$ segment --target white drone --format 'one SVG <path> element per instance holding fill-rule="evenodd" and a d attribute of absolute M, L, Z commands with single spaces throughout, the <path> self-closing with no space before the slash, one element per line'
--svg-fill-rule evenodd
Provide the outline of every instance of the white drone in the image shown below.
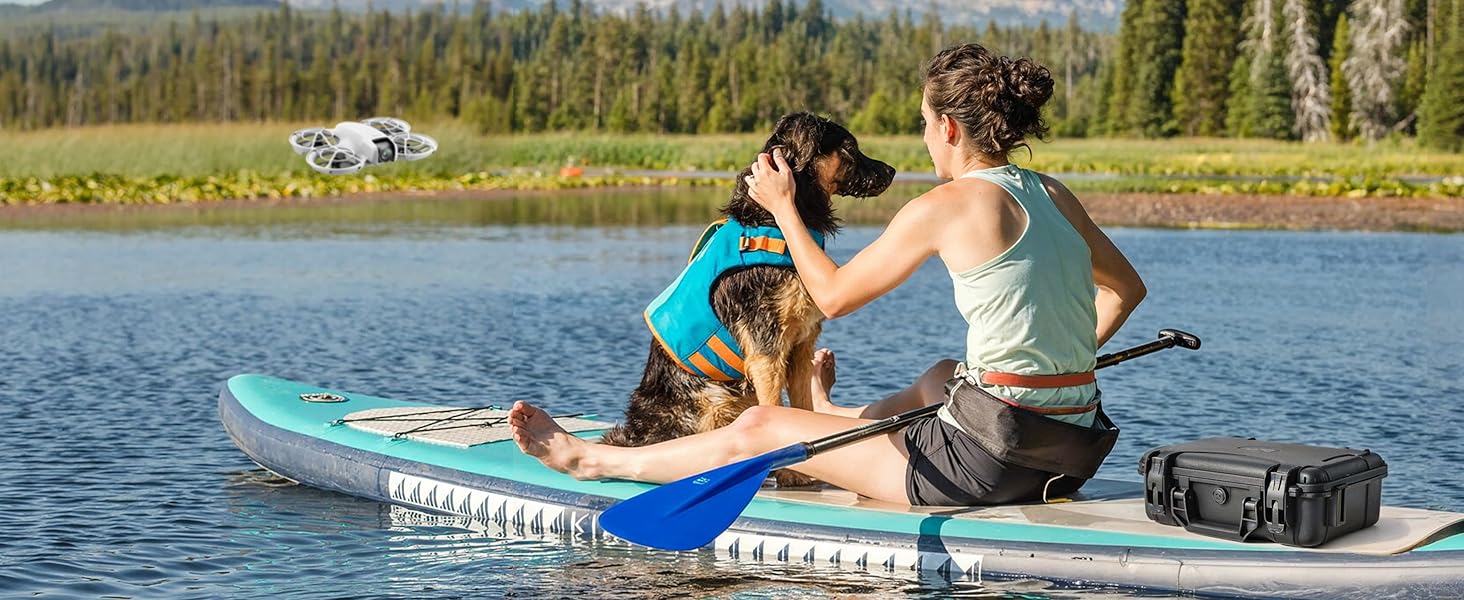
<path fill-rule="evenodd" d="M 340 122 L 333 128 L 307 128 L 292 133 L 289 140 L 294 152 L 305 156 L 306 163 L 317 172 L 330 175 L 340 175 L 356 173 L 366 166 L 399 160 L 414 161 L 430 156 L 438 147 L 437 141 L 429 136 L 410 132 L 410 126 L 404 121 L 391 117 L 374 117 L 358 122 Z"/>

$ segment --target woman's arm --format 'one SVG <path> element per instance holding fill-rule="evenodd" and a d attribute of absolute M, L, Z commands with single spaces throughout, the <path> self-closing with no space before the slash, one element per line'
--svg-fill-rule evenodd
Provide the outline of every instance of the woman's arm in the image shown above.
<path fill-rule="evenodd" d="M 1093 221 L 1073 194 L 1058 181 L 1044 175 L 1042 181 L 1058 208 L 1086 241 L 1090 249 L 1094 280 L 1097 290 L 1095 301 L 1097 312 L 1097 338 L 1099 347 L 1105 344 L 1118 330 L 1148 293 L 1140 276 L 1122 253 Z"/>
<path fill-rule="evenodd" d="M 788 244 L 789 251 L 803 284 L 816 304 L 827 318 L 833 319 L 850 313 L 899 285 L 936 251 L 926 222 L 931 212 L 918 198 L 902 208 L 878 238 L 842 267 L 836 264 L 811 237 L 793 202 L 795 186 L 790 169 L 777 149 L 772 156 L 761 154 L 748 179 L 750 196 L 773 215 Z"/>

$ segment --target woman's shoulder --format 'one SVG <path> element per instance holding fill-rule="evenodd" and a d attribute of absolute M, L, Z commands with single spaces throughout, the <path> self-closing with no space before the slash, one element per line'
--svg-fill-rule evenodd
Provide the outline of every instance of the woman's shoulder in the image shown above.
<path fill-rule="evenodd" d="M 1057 179 L 1045 173 L 1029 170 L 1041 183 L 1044 188 L 1052 199 L 1060 203 L 1068 201 L 1076 201 L 1074 194 L 1061 182 Z"/>
<path fill-rule="evenodd" d="M 939 205 L 964 204 L 971 200 L 995 198 L 1002 198 L 1006 196 L 1005 190 L 998 184 L 980 178 L 958 178 L 938 185 L 915 199 L 911 203 L 919 202 L 931 205 Z"/>
<path fill-rule="evenodd" d="M 907 202 L 898 212 L 891 224 L 908 225 L 930 229 L 936 229 L 952 225 L 965 228 L 988 225 L 993 222 L 993 216 L 1000 212 L 1010 196 L 1003 188 L 992 182 L 971 178 L 950 181 L 937 186 Z"/>
<path fill-rule="evenodd" d="M 1032 171 L 1041 183 L 1054 205 L 1075 227 L 1082 231 L 1084 226 L 1091 226 L 1091 219 L 1087 213 L 1086 209 L 1076 195 L 1057 179 L 1044 173 Z"/>

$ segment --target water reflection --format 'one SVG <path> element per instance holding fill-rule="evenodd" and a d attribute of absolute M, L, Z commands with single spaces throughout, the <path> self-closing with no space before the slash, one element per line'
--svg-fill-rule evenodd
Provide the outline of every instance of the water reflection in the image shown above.
<path fill-rule="evenodd" d="M 656 226 L 675 224 L 704 224 L 717 217 L 719 207 L 727 201 L 730 186 L 567 190 L 550 192 L 472 192 L 428 195 L 400 193 L 285 201 L 254 201 L 176 206 L 110 207 L 89 206 L 57 207 L 0 211 L 0 228 L 23 229 L 73 229 L 120 232 L 199 227 L 221 227 L 277 233 L 280 227 L 333 224 L 333 233 L 367 236 L 397 234 L 412 226 L 475 226 L 529 224 L 583 227 Z M 896 185 L 880 199 L 836 198 L 841 216 L 850 224 L 883 224 L 903 202 L 929 189 L 927 184 Z"/>

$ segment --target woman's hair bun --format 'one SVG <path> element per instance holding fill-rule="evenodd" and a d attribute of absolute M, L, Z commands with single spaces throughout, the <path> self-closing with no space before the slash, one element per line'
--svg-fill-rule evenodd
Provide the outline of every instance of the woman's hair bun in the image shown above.
<path fill-rule="evenodd" d="M 1013 95 L 1033 108 L 1038 109 L 1050 99 L 1054 88 L 1054 82 L 1048 69 L 1038 64 L 1029 58 L 1021 58 L 1013 61 L 1008 61 L 1005 74 L 1007 84 Z"/>
<path fill-rule="evenodd" d="M 932 58 L 926 67 L 923 85 L 927 102 L 936 114 L 949 115 L 961 125 L 978 150 L 988 155 L 1004 157 L 1016 148 L 1025 146 L 1027 137 L 1043 138 L 1049 129 L 1041 116 L 1041 108 L 1051 98 L 1054 83 L 1049 70 L 1029 58 L 1014 59 L 993 54 L 979 44 L 964 44 L 945 49 Z"/>

